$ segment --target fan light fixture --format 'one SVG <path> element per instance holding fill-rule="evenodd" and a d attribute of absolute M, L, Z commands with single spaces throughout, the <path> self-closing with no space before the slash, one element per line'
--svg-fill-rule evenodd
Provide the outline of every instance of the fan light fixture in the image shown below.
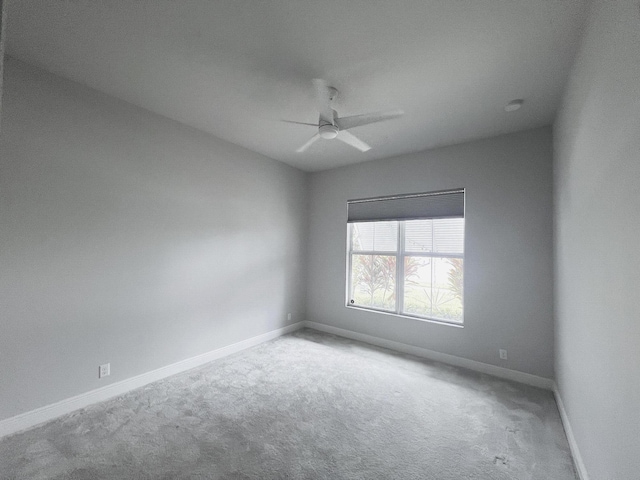
<path fill-rule="evenodd" d="M 336 126 L 329 124 L 325 124 L 327 125 L 321 125 L 319 128 L 319 135 L 324 139 L 333 139 L 337 137 L 338 133 L 338 129 Z"/>

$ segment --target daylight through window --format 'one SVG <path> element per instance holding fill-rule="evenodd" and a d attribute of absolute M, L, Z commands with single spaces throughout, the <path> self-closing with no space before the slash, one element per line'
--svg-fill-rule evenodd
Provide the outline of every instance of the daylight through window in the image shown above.
<path fill-rule="evenodd" d="M 383 199 L 353 201 L 349 203 L 348 291 L 347 305 L 379 311 L 461 324 L 463 320 L 464 223 L 464 191 L 424 194 L 408 197 L 391 197 Z M 352 208 L 353 203 L 366 203 Z"/>

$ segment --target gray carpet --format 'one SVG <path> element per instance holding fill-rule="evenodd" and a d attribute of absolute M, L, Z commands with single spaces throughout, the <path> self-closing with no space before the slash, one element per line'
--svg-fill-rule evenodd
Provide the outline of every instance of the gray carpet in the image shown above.
<path fill-rule="evenodd" d="M 546 479 L 555 480 L 576 479 L 569 450 L 552 393 L 308 330 L 303 330 L 148 386 L 0 441 L 0 477 L 4 479 L 452 479 Z"/>

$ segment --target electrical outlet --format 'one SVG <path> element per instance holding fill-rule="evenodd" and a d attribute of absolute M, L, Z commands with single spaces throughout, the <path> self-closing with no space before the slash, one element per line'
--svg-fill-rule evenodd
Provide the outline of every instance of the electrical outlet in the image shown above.
<path fill-rule="evenodd" d="M 499 349 L 499 355 L 501 360 L 507 360 L 507 350 L 505 349 Z"/>
<path fill-rule="evenodd" d="M 291 321 L 290 320 L 292 319 L 292 315 L 293 314 L 289 313 L 287 315 L 287 320 Z"/>
<path fill-rule="evenodd" d="M 110 375 L 110 363 L 108 363 L 99 366 L 99 378 L 102 378 Z"/>

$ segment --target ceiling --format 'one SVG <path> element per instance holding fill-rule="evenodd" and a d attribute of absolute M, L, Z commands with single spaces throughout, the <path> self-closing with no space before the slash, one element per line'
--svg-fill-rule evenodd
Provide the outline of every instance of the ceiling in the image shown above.
<path fill-rule="evenodd" d="M 7 54 L 306 171 L 316 171 L 550 124 L 554 117 L 577 42 L 587 0 L 138 0 L 14 0 L 9 4 Z M 295 151 L 317 131 L 312 127 L 283 123 L 282 119 L 314 123 L 318 121 L 311 79 L 324 78 L 340 92 L 333 106 L 341 116 L 384 110 L 403 109 L 403 118 L 350 130 L 373 147 L 365 154 L 338 141 L 320 140 L 302 154 Z M 526 102 L 517 112 L 504 112 L 506 102 L 519 98 Z"/>

